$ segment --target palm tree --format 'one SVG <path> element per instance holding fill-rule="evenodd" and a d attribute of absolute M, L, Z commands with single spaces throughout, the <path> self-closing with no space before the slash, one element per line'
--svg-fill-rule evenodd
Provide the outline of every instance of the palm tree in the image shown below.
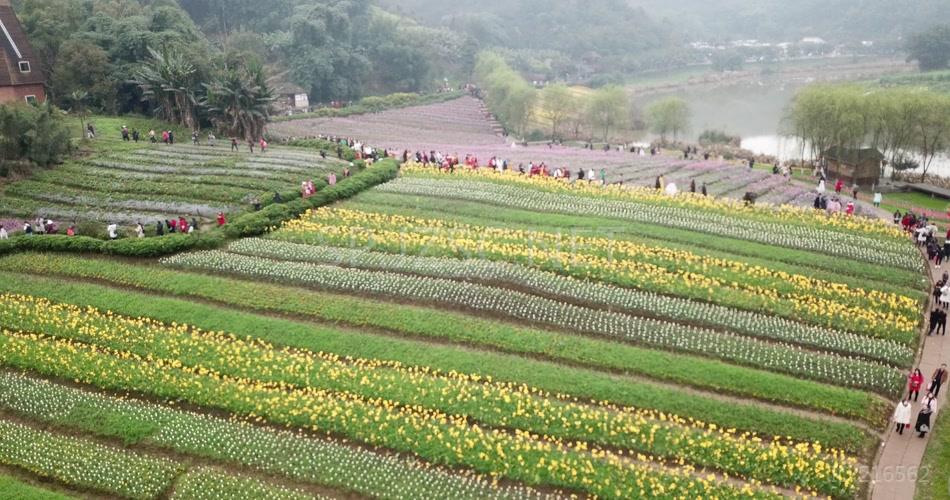
<path fill-rule="evenodd" d="M 143 100 L 150 102 L 154 107 L 155 114 L 166 121 L 176 123 L 193 130 L 197 125 L 196 108 L 198 101 L 195 94 L 197 69 L 181 53 L 168 51 L 166 47 L 160 52 L 149 48 L 151 59 L 134 71 L 132 82 L 140 87 L 143 93 Z"/>
<path fill-rule="evenodd" d="M 231 135 L 242 137 L 246 140 L 255 140 L 263 136 L 265 124 L 268 120 L 274 98 L 273 91 L 269 86 L 262 66 L 257 65 L 238 68 L 227 68 L 220 78 L 209 84 L 205 84 L 206 95 L 201 104 L 206 107 L 213 125 Z"/>

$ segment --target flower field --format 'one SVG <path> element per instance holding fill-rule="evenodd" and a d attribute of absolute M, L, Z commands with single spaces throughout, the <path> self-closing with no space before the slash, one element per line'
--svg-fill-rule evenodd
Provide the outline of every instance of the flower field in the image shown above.
<path fill-rule="evenodd" d="M 918 348 L 929 283 L 921 277 L 925 264 L 913 242 L 882 220 L 821 215 L 789 206 L 747 206 L 733 199 L 750 190 L 777 198 L 784 187 L 771 176 L 746 174 L 715 162 L 683 162 L 618 153 L 613 174 L 645 187 L 627 189 L 462 169 L 450 174 L 407 163 L 394 181 L 314 204 L 265 207 L 251 232 L 222 231 L 221 243 L 156 259 L 21 251 L 0 255 L 0 493 L 39 498 L 228 499 L 287 498 L 473 499 L 865 497 L 870 484 L 866 476 Z M 241 210 L 247 196 L 266 196 L 342 165 L 294 148 L 250 156 L 202 147 L 176 146 L 138 149 L 87 158 L 9 185 L 0 204 L 159 218 L 168 210 Z M 398 142 L 408 126 L 480 148 L 499 147 L 494 127 L 475 104 L 462 99 L 428 107 L 328 120 L 327 124 L 352 122 L 355 136 Z M 663 196 L 648 187 L 660 172 L 679 184 L 695 178 L 723 197 Z M 289 130 L 310 120 L 276 123 Z M 415 116 L 394 128 L 392 116 Z"/>
<path fill-rule="evenodd" d="M 462 158 L 470 154 L 478 158 L 483 166 L 493 157 L 508 161 L 514 170 L 520 164 L 545 162 L 553 172 L 557 168 L 568 169 L 574 177 L 578 169 L 594 169 L 596 173 L 605 168 L 607 182 L 652 188 L 657 177 L 663 174 L 667 183 L 676 183 L 680 191 L 689 190 L 690 180 L 695 180 L 698 191 L 704 182 L 710 195 L 740 199 L 748 192 L 755 192 L 762 203 L 811 207 L 815 196 L 814 187 L 760 170 L 753 170 L 725 161 L 695 159 L 687 160 L 665 155 L 652 156 L 614 150 L 606 151 L 548 145 L 511 145 L 516 139 L 502 136 L 502 129 L 492 118 L 479 100 L 467 96 L 448 102 L 390 110 L 377 113 L 337 118 L 318 118 L 274 123 L 269 131 L 284 138 L 311 137 L 319 134 L 354 138 L 395 151 L 436 151 Z M 856 208 L 858 213 L 874 211 L 869 204 L 858 202 Z"/>
<path fill-rule="evenodd" d="M 230 213 L 248 210 L 253 199 L 268 200 L 278 191 L 289 197 L 299 192 L 300 181 L 323 179 L 331 170 L 341 171 L 344 164 L 338 160 L 321 158 L 318 154 L 278 148 L 263 154 L 249 155 L 244 147 L 240 153 L 231 153 L 227 144 L 222 143 L 215 147 L 186 145 L 157 145 L 120 153 L 102 154 L 71 162 L 6 186 L 0 198 L 0 218 L 20 220 L 14 227 L 21 229 L 23 219 L 34 220 L 38 215 L 58 221 L 62 233 L 69 224 L 89 222 L 131 225 L 140 222 L 144 224 L 184 216 L 205 221 L 212 221 L 218 212 Z"/>

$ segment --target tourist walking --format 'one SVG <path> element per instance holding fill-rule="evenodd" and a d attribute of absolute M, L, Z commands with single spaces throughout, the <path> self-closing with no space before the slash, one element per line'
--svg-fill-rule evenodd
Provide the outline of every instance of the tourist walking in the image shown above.
<path fill-rule="evenodd" d="M 238 147 L 238 142 L 236 138 L 231 138 L 231 151 L 233 152 L 237 152 L 239 148 Z"/>
<path fill-rule="evenodd" d="M 934 397 L 938 396 L 942 385 L 946 383 L 950 374 L 948 374 L 947 364 L 945 362 L 941 367 L 935 370 L 933 374 L 929 391 Z"/>
<path fill-rule="evenodd" d="M 141 222 L 137 222 L 136 224 L 135 231 L 138 239 L 139 238 L 144 238 L 144 228 Z"/>
<path fill-rule="evenodd" d="M 9 238 L 6 230 L 4 227 L 0 226 L 0 240 L 6 240 Z"/>
<path fill-rule="evenodd" d="M 893 415 L 893 421 L 896 425 L 896 432 L 902 436 L 904 428 L 909 425 L 911 417 L 911 404 L 905 397 L 897 406 Z"/>
<path fill-rule="evenodd" d="M 927 432 L 929 432 L 931 428 L 931 420 L 936 404 L 934 396 L 932 394 L 928 393 L 922 401 L 916 421 L 915 426 L 915 431 L 919 433 L 918 437 L 924 438 Z"/>
<path fill-rule="evenodd" d="M 157 221 L 156 224 L 156 235 L 159 236 L 163 236 L 164 234 L 164 223 L 161 221 Z"/>
<path fill-rule="evenodd" d="M 217 223 L 219 227 L 223 226 L 227 223 L 226 222 L 225 216 L 223 212 L 219 212 L 217 215 Z"/>
<path fill-rule="evenodd" d="M 701 193 L 704 197 L 708 195 L 707 188 L 705 181 L 702 184 L 701 189 Z"/>
<path fill-rule="evenodd" d="M 882 193 L 880 192 L 875 192 L 873 196 L 873 205 L 878 208 L 879 208 L 882 202 Z M 899 216 L 894 219 L 899 220 Z"/>
<path fill-rule="evenodd" d="M 919 368 L 915 368 L 913 372 L 908 376 L 908 398 L 912 397 L 914 401 L 917 401 L 919 395 L 920 389 L 923 383 L 924 379 L 921 371 Z"/>
<path fill-rule="evenodd" d="M 107 226 L 107 230 L 108 236 L 110 240 L 114 240 L 118 238 L 117 229 L 117 225 L 114 223 L 112 223 Z"/>
<path fill-rule="evenodd" d="M 843 181 L 839 178 L 836 182 L 834 187 L 835 193 L 840 194 L 842 190 L 844 185 Z"/>
<path fill-rule="evenodd" d="M 818 184 L 816 188 L 816 192 L 820 195 L 824 194 L 826 190 L 825 183 L 824 179 L 820 179 Z"/>

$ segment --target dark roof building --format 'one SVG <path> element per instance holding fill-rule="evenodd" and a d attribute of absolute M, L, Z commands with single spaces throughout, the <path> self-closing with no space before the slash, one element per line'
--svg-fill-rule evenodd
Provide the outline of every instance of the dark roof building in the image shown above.
<path fill-rule="evenodd" d="M 13 10 L 10 0 L 0 0 L 0 103 L 19 102 L 41 102 L 45 100 L 44 77 L 24 31 Z"/>
<path fill-rule="evenodd" d="M 877 183 L 882 174 L 882 163 L 885 157 L 880 151 L 874 148 L 851 148 L 833 147 L 824 152 L 823 156 L 827 163 L 829 174 L 832 179 L 841 178 L 844 182 L 867 186 Z"/>

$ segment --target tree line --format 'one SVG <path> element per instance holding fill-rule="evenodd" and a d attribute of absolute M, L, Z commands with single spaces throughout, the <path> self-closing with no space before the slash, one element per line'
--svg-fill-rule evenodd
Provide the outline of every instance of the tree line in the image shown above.
<path fill-rule="evenodd" d="M 880 150 L 890 166 L 896 170 L 920 169 L 925 176 L 935 157 L 950 150 L 950 94 L 919 88 L 900 87 L 892 88 L 870 88 L 858 85 L 819 84 L 806 87 L 793 100 L 786 117 L 786 133 L 802 141 L 801 157 L 807 151 L 815 158 L 821 158 L 825 152 L 834 147 L 853 149 L 868 147 Z"/>
<path fill-rule="evenodd" d="M 632 104 L 631 97 L 623 87 L 616 85 L 607 85 L 588 92 L 578 92 L 562 83 L 549 84 L 538 90 L 508 64 L 503 56 L 491 51 L 478 54 L 474 74 L 483 98 L 491 111 L 505 126 L 508 131 L 526 139 L 532 131 L 528 130 L 532 123 L 541 122 L 548 128 L 540 136 L 557 140 L 569 138 L 608 142 L 616 135 L 648 127 L 664 141 L 671 135 L 674 139 L 689 129 L 690 111 L 686 102 L 679 98 L 668 98 L 652 103 L 642 117 L 638 108 Z"/>

